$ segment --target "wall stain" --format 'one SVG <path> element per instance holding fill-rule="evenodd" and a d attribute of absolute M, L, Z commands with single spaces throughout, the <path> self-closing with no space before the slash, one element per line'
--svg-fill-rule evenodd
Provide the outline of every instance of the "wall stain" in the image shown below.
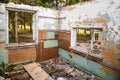
<path fill-rule="evenodd" d="M 105 77 L 107 77 L 110 75 L 113 75 L 114 77 L 111 76 L 111 78 L 115 80 L 119 80 L 120 78 L 120 72 L 112 69 L 105 66 L 102 66 L 101 70 L 105 72 L 106 72 L 106 73 L 108 76 Z"/>
<path fill-rule="evenodd" d="M 0 44 L 0 49 L 3 48 L 4 48 L 3 44 Z"/>
<path fill-rule="evenodd" d="M 1 35 L 0 33 L 0 39 L 4 38 L 3 37 L 2 33 Z"/>
<path fill-rule="evenodd" d="M 118 63 L 117 59 L 120 55 L 120 54 L 118 54 L 108 46 L 107 48 L 104 48 L 102 54 L 106 62 L 108 62 L 113 66 L 119 66 L 120 68 L 120 63 Z M 107 45 L 108 42 L 106 42 L 108 41 L 104 42 L 104 45 Z M 120 50 L 120 44 L 119 44 L 117 46 Z"/>

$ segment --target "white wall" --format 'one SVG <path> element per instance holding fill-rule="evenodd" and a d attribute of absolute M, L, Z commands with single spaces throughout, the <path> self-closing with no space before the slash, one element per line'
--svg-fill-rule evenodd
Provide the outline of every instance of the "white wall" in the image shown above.
<path fill-rule="evenodd" d="M 55 10 L 44 8 L 40 7 L 42 8 L 39 8 L 38 15 L 38 29 L 45 29 L 52 30 L 56 30 L 58 25 L 58 20 L 57 22 L 56 16 L 57 14 Z M 46 17 L 48 18 L 45 18 Z"/>
<path fill-rule="evenodd" d="M 8 32 L 8 22 L 7 24 L 8 16 L 7 9 L 11 10 L 11 9 L 15 10 L 14 9 L 17 11 L 21 11 L 20 10 L 24 12 L 28 12 L 32 13 L 30 12 L 34 13 L 33 18 L 33 27 L 34 25 L 33 30 L 33 38 L 36 42 L 38 39 L 38 31 L 39 29 L 52 30 L 57 30 L 58 28 L 58 20 L 55 18 L 58 16 L 58 12 L 57 11 L 52 9 L 46 8 L 35 6 L 33 6 L 21 4 L 7 3 L 9 4 L 0 4 L 0 12 L 2 12 L 5 14 L 0 14 L 0 24 L 1 24 L 0 28 L 5 28 L 6 30 L 6 40 L 8 43 L 8 34 L 7 36 Z M 3 18 L 5 19 L 2 19 Z"/>
<path fill-rule="evenodd" d="M 59 15 L 59 11 L 58 11 L 51 9 L 41 7 L 25 5 L 21 4 L 16 4 L 10 3 L 6 5 L 4 4 L 0 4 L 0 12 L 2 12 L 5 14 L 0 14 L 0 28 L 4 28 L 7 29 L 7 19 L 4 18 L 7 18 L 7 11 L 5 7 L 7 6 L 8 7 L 19 9 L 29 10 L 33 11 L 37 11 L 36 12 L 34 15 L 34 20 L 33 18 L 34 26 L 34 39 L 37 40 L 38 32 L 36 32 L 40 29 L 53 30 L 61 29 L 59 30 L 69 30 L 71 29 L 71 25 L 75 22 L 82 22 L 84 20 L 92 20 L 98 17 L 102 17 L 103 18 L 107 21 L 108 29 L 109 32 L 108 32 L 110 36 L 107 36 L 108 39 L 113 39 L 114 37 L 114 41 L 117 42 L 119 40 L 120 36 L 120 5 L 119 6 L 120 2 L 119 0 L 96 0 L 96 1 L 81 3 L 74 5 L 65 7 L 61 10 L 60 11 L 60 16 Z M 58 19 L 56 19 L 56 17 L 67 17 L 64 19 L 60 19 L 58 23 Z M 111 31 L 111 27 L 110 29 L 111 26 L 114 30 L 115 31 Z M 117 31 L 117 35 L 116 33 Z M 5 19 L 2 19 L 3 18 Z"/>
<path fill-rule="evenodd" d="M 107 31 L 109 32 L 106 34 L 110 35 L 108 36 L 107 37 L 108 40 L 115 39 L 112 41 L 117 42 L 118 42 L 120 40 L 120 1 L 118 0 L 97 0 L 95 1 L 88 2 L 82 3 L 80 3 L 75 5 L 64 7 L 61 11 L 60 15 L 62 16 L 60 17 L 66 17 L 66 19 L 61 20 L 60 23 L 61 23 L 60 28 L 62 30 L 70 30 L 71 28 L 71 24 L 72 26 L 74 22 L 82 22 L 84 20 L 92 20 L 96 18 L 101 17 L 105 20 L 106 20 L 108 28 Z M 111 30 L 110 26 L 111 27 L 115 30 L 111 31 Z M 117 35 L 116 33 L 117 31 Z"/>

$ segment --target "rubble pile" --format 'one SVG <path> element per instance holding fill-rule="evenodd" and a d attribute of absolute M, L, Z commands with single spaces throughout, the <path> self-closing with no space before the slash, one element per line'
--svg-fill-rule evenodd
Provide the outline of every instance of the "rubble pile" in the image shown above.
<path fill-rule="evenodd" d="M 60 77 L 60 80 L 101 80 L 98 76 L 94 75 L 93 74 L 89 72 L 85 72 L 85 71 L 70 63 L 66 60 L 60 57 L 59 58 L 50 60 L 48 61 L 44 61 L 46 62 L 41 63 L 42 68 L 47 72 L 48 72 L 50 76 L 56 80 L 59 80 Z"/>
<path fill-rule="evenodd" d="M 13 65 L 10 65 L 6 67 L 3 75 L 5 79 L 0 79 L 1 80 L 33 80 L 27 72 L 28 71 L 25 71 L 24 67 L 23 69 L 23 64 L 15 65 L 11 64 Z"/>
<path fill-rule="evenodd" d="M 103 79 L 89 72 L 84 70 L 81 68 L 77 66 L 72 63 L 71 63 L 65 59 L 61 57 L 57 57 L 59 58 L 54 58 L 49 60 L 38 63 L 39 64 L 39 68 L 40 67 L 49 74 L 52 79 L 47 78 L 49 79 L 45 79 L 47 80 L 103 80 Z M 30 75 L 24 68 L 23 66 L 26 64 L 18 64 L 20 65 L 14 66 L 12 65 L 5 69 L 4 73 L 1 77 L 0 75 L 0 80 L 33 80 L 33 79 Z"/>

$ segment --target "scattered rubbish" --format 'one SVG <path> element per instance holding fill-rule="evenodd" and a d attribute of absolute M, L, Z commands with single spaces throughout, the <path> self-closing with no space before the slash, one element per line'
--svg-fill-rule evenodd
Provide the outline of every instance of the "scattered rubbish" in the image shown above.
<path fill-rule="evenodd" d="M 53 80 L 41 67 L 36 63 L 34 62 L 26 65 L 24 65 L 25 70 L 30 74 L 30 76 L 35 80 Z"/>
<path fill-rule="evenodd" d="M 101 78 L 89 72 L 87 72 L 81 69 L 77 66 L 69 62 L 61 57 L 57 57 L 59 58 L 48 60 L 50 61 L 47 61 L 40 63 L 43 69 L 47 72 L 48 72 L 51 77 L 55 80 L 103 80 Z"/>
<path fill-rule="evenodd" d="M 72 63 L 61 57 L 57 57 L 59 58 L 54 58 L 49 60 L 38 63 L 34 62 L 23 65 L 23 64 L 14 65 L 10 65 L 8 68 L 7 66 L 3 75 L 3 77 L 0 77 L 0 80 L 103 80 L 103 79 L 95 75 L 90 72 L 84 70 L 76 65 L 75 65 Z"/>

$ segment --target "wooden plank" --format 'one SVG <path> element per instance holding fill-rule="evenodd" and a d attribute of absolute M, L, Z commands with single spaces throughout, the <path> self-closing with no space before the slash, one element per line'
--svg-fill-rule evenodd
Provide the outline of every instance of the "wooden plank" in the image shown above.
<path fill-rule="evenodd" d="M 70 41 L 64 40 L 59 40 L 59 48 L 62 48 L 69 51 L 71 50 L 69 49 L 70 47 Z"/>
<path fill-rule="evenodd" d="M 48 60 L 52 58 L 54 58 L 58 56 L 58 47 L 54 47 L 46 48 L 43 47 L 44 43 L 43 42 L 39 42 L 37 46 L 37 52 L 36 57 L 38 62 L 41 61 Z M 40 49 L 40 47 L 41 47 L 41 48 Z"/>
<path fill-rule="evenodd" d="M 66 31 L 59 31 L 59 40 L 65 40 L 70 41 L 70 32 Z"/>
<path fill-rule="evenodd" d="M 47 80 L 45 79 L 53 80 L 41 67 L 36 63 L 34 62 L 26 65 L 24 65 L 25 70 L 30 74 L 30 76 L 35 80 Z M 52 79 L 49 79 L 50 78 Z"/>
<path fill-rule="evenodd" d="M 41 52 L 40 47 L 41 43 L 38 43 L 36 46 L 36 61 L 38 61 L 39 63 L 40 59 L 40 50 Z"/>

